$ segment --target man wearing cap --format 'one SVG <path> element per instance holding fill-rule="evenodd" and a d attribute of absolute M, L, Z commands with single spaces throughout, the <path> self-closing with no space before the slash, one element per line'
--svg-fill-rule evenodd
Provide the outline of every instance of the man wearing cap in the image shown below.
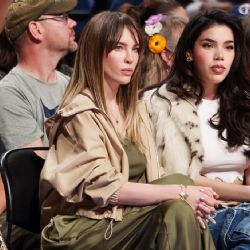
<path fill-rule="evenodd" d="M 75 21 L 69 18 L 67 14 L 76 4 L 76 0 L 20 0 L 12 3 L 8 9 L 5 21 L 5 31 L 7 36 L 12 43 L 18 56 L 18 61 L 17 65 L 0 83 L 0 135 L 7 149 L 9 149 L 26 146 L 38 146 L 47 145 L 47 139 L 44 129 L 44 121 L 53 114 L 64 92 L 67 83 L 69 78 L 55 70 L 60 59 L 70 52 L 75 51 L 77 47 L 75 40 L 75 34 L 73 29 L 76 25 Z"/>
<path fill-rule="evenodd" d="M 48 146 L 48 141 L 44 127 L 44 123 L 46 119 L 53 115 L 64 93 L 69 77 L 55 70 L 59 60 L 67 54 L 76 50 L 77 46 L 74 29 L 76 22 L 68 17 L 67 13 L 73 9 L 77 4 L 77 0 L 14 0 L 8 8 L 5 20 L 5 31 L 8 38 L 13 45 L 18 59 L 17 64 L 0 82 L 0 136 L 7 150 L 20 147 L 39 146 Z M 18 249 L 26 249 L 19 244 Z M 44 157 L 43 153 L 40 152 L 40 156 Z M 0 190 L 0 196 L 4 196 Z"/>

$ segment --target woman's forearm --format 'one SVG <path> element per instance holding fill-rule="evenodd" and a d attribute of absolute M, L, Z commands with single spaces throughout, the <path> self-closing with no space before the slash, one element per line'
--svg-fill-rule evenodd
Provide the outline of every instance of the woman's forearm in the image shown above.
<path fill-rule="evenodd" d="M 195 179 L 195 184 L 198 185 L 210 187 L 219 195 L 219 199 L 222 200 L 239 201 L 241 202 L 246 201 L 250 201 L 250 186 L 237 184 L 231 183 L 225 183 L 221 181 L 209 179 L 209 178 L 202 176 L 198 176 L 196 180 Z"/>
<path fill-rule="evenodd" d="M 156 204 L 161 202 L 164 201 L 172 199 L 178 199 L 180 198 L 179 194 L 181 191 L 181 189 L 179 185 L 159 185 L 149 184 L 137 183 L 127 182 L 120 188 L 119 192 L 118 201 L 119 199 L 119 204 L 124 205 L 131 205 L 138 206 Z"/>
<path fill-rule="evenodd" d="M 217 203 L 216 199 L 218 195 L 210 188 L 195 186 L 171 185 L 156 185 L 152 184 L 132 183 L 128 182 L 123 185 L 119 190 L 118 195 L 118 204 L 122 205 L 143 206 L 148 205 L 157 204 L 161 202 L 169 200 L 182 199 L 186 201 L 192 208 L 195 213 L 199 212 L 204 217 L 209 216 L 215 212 L 215 207 Z"/>

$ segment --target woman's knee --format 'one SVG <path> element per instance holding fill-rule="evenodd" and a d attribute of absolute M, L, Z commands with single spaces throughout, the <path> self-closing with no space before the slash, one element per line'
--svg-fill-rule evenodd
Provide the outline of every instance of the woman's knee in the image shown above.
<path fill-rule="evenodd" d="M 170 200 L 172 201 L 167 201 L 162 203 L 159 207 L 160 211 L 165 214 L 165 217 L 169 217 L 171 219 L 175 218 L 182 221 L 189 220 L 195 218 L 195 215 L 193 210 L 185 201 L 181 200 Z"/>
<path fill-rule="evenodd" d="M 159 211 L 162 217 L 162 225 L 166 231 L 167 233 L 176 234 L 179 232 L 183 232 L 183 233 L 187 234 L 187 232 L 193 232 L 198 233 L 198 229 L 199 227 L 197 222 L 196 217 L 191 207 L 183 201 L 181 200 L 174 200 L 170 201 L 167 201 L 162 203 L 159 207 L 158 213 Z"/>

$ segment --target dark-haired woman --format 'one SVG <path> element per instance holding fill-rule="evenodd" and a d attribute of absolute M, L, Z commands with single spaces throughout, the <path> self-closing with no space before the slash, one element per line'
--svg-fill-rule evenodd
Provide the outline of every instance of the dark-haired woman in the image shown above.
<path fill-rule="evenodd" d="M 249 163 L 250 149 L 250 85 L 247 76 L 243 58 L 245 52 L 242 28 L 241 23 L 229 14 L 221 10 L 212 10 L 200 14 L 193 18 L 184 30 L 177 46 L 173 67 L 168 78 L 160 87 L 148 91 L 143 94 L 155 126 L 156 141 L 161 162 L 168 174 L 177 173 L 182 173 L 192 177 L 197 185 L 210 186 L 219 194 L 221 202 L 215 216 L 216 224 L 209 225 L 217 249 L 250 249 L 250 204 L 245 202 L 250 201 L 250 167 Z"/>

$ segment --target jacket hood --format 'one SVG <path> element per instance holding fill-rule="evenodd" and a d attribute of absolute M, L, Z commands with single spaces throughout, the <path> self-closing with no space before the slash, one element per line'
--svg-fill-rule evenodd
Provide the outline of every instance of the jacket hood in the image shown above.
<path fill-rule="evenodd" d="M 99 110 L 90 96 L 84 93 L 80 93 L 73 99 L 71 103 L 68 104 L 68 105 L 61 109 L 57 110 L 55 114 L 45 122 L 45 126 L 47 135 L 51 146 L 52 142 L 53 143 L 54 139 L 59 128 L 62 123 L 61 121 L 66 118 L 66 119 L 69 118 L 73 115 L 89 110 Z"/>

